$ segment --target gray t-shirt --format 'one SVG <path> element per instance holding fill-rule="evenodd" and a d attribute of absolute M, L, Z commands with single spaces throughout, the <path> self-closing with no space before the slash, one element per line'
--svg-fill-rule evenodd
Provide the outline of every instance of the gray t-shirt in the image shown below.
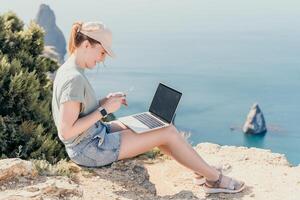
<path fill-rule="evenodd" d="M 59 126 L 59 119 L 60 105 L 68 101 L 76 101 L 81 103 L 81 107 L 79 117 L 80 118 L 87 115 L 96 110 L 98 106 L 98 102 L 94 91 L 84 73 L 84 69 L 80 67 L 76 64 L 74 55 L 71 55 L 65 63 L 57 70 L 53 86 L 52 109 L 53 116 L 57 129 Z M 63 143 L 68 144 L 72 143 L 76 140 L 80 140 L 88 132 L 85 131 L 79 135 L 74 137 L 67 140 L 63 139 L 61 135 L 58 134 L 60 139 Z"/>

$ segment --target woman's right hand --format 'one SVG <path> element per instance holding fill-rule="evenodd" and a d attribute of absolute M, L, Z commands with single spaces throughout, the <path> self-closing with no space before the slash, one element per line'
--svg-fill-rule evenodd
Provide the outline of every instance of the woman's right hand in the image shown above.
<path fill-rule="evenodd" d="M 120 109 L 120 108 L 122 104 L 127 106 L 126 97 L 127 96 L 121 95 L 114 95 L 116 96 L 112 96 L 108 97 L 104 104 L 102 106 L 108 113 L 112 113 L 115 112 Z"/>

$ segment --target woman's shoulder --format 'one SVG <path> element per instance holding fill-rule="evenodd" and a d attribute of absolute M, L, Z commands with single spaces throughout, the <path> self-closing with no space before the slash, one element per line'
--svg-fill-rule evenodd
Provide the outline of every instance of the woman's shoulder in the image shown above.
<path fill-rule="evenodd" d="M 60 84 L 62 85 L 70 83 L 79 84 L 84 84 L 85 79 L 84 78 L 81 73 L 75 70 L 70 69 L 66 69 L 61 66 L 58 70 L 55 77 L 54 84 Z"/>

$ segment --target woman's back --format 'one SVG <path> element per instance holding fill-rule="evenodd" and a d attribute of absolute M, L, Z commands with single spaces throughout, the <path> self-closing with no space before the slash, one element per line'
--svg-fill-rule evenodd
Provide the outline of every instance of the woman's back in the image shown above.
<path fill-rule="evenodd" d="M 57 71 L 53 86 L 52 111 L 53 117 L 57 128 L 59 124 L 59 116 L 60 104 L 71 100 L 73 101 L 77 101 L 81 103 L 81 107 L 79 117 L 82 117 L 92 112 L 97 108 L 98 104 L 95 93 L 84 73 L 84 69 L 76 65 L 75 60 L 72 55 Z M 60 139 L 64 142 L 66 141 L 59 135 Z M 74 138 L 70 139 L 74 141 Z"/>

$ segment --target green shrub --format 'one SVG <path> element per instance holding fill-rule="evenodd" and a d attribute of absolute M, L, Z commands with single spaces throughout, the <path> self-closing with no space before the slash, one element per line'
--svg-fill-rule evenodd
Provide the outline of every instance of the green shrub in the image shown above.
<path fill-rule="evenodd" d="M 72 170 L 72 166 L 71 165 L 67 160 L 63 159 L 53 165 L 47 161 L 45 160 L 31 160 L 35 167 L 39 173 L 39 175 L 54 176 L 66 176 L 72 178 L 74 175 L 74 170 Z"/>
<path fill-rule="evenodd" d="M 58 67 L 57 62 L 48 58 L 43 56 L 44 42 L 44 32 L 38 25 L 32 22 L 25 28 L 23 23 L 12 11 L 0 16 L 0 145 L 0 158 L 11 157 L 19 157 L 23 159 L 45 159 L 51 163 L 55 163 L 61 159 L 66 158 L 66 153 L 63 144 L 58 140 L 57 133 L 52 117 L 51 109 L 52 87 L 52 81 L 47 78 L 47 72 L 54 72 Z"/>

